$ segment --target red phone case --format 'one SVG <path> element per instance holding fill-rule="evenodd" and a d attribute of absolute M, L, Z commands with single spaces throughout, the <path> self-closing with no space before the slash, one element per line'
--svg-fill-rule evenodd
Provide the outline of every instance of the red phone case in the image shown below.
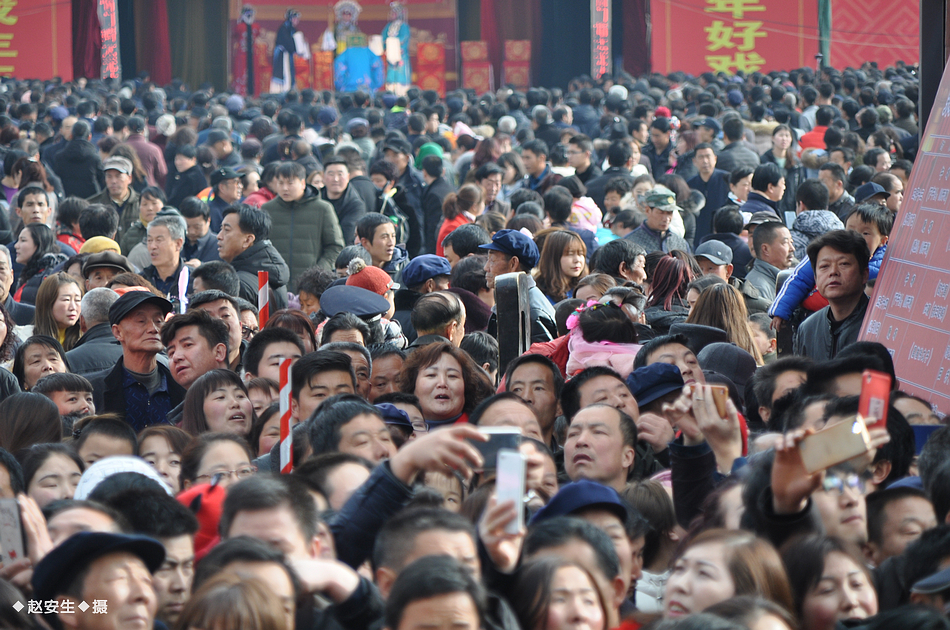
<path fill-rule="evenodd" d="M 891 379 L 890 375 L 873 370 L 865 370 L 862 374 L 862 385 L 858 413 L 868 426 L 868 429 L 886 428 L 887 412 L 891 388 Z"/>

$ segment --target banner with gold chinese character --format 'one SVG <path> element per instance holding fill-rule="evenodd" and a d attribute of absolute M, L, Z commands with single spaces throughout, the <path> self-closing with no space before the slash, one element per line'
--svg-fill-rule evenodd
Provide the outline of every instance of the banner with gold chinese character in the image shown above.
<path fill-rule="evenodd" d="M 72 80 L 72 25 L 71 6 L 69 2 L 32 2 L 20 0 L 0 0 L 0 76 L 15 76 L 21 79 L 49 79 L 58 76 L 67 81 Z"/>
<path fill-rule="evenodd" d="M 757 71 L 765 72 L 814 65 L 818 46 L 818 0 L 652 0 L 651 8 L 652 30 L 652 69 L 663 74 L 680 71 L 698 75 L 704 72 L 749 73 Z"/>

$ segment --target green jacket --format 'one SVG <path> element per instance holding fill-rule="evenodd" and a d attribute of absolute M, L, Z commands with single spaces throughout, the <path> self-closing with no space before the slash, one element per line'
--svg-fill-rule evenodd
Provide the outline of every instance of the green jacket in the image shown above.
<path fill-rule="evenodd" d="M 120 216 L 117 230 L 116 241 L 120 243 L 126 231 L 136 223 L 141 224 L 139 207 L 140 205 L 140 196 L 138 192 L 130 186 L 131 195 L 121 208 L 113 202 L 107 188 L 86 200 L 93 204 L 98 203 L 115 209 Z"/>
<path fill-rule="evenodd" d="M 344 246 L 342 234 L 338 220 L 332 206 L 321 198 L 312 186 L 307 186 L 304 196 L 300 199 L 289 203 L 282 200 L 279 196 L 264 204 L 261 209 L 270 215 L 272 222 L 270 241 L 287 263 L 290 269 L 291 284 L 305 270 L 315 264 L 330 271 L 334 269 L 336 259 Z"/>
<path fill-rule="evenodd" d="M 126 229 L 119 242 L 123 255 L 128 256 L 131 251 L 135 246 L 144 241 L 147 235 L 147 227 L 140 219 Z"/>

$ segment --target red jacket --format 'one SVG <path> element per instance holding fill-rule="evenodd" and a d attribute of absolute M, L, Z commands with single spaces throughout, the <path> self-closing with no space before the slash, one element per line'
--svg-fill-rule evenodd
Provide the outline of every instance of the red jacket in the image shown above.
<path fill-rule="evenodd" d="M 259 208 L 264 204 L 272 200 L 276 197 L 275 193 L 265 186 L 262 186 L 259 190 L 247 196 L 243 201 L 243 203 Z"/>
<path fill-rule="evenodd" d="M 824 135 L 828 128 L 827 126 L 815 126 L 812 130 L 803 135 L 799 142 L 800 148 L 802 152 L 807 149 L 812 148 L 826 149 L 826 145 L 824 139 Z"/>

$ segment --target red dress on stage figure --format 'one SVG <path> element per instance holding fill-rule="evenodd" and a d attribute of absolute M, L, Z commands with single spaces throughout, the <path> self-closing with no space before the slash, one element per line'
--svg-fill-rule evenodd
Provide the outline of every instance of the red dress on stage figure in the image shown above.
<path fill-rule="evenodd" d="M 253 55 L 253 42 L 257 40 L 260 35 L 260 26 L 254 23 L 255 12 L 253 8 L 246 5 L 243 9 L 241 17 L 235 24 L 232 30 L 232 36 L 231 73 L 232 77 L 231 86 L 231 91 L 242 96 L 248 96 L 247 81 L 247 65 L 248 55 Z M 246 33 L 248 24 L 250 24 L 252 33 L 251 50 L 248 50 Z"/>

